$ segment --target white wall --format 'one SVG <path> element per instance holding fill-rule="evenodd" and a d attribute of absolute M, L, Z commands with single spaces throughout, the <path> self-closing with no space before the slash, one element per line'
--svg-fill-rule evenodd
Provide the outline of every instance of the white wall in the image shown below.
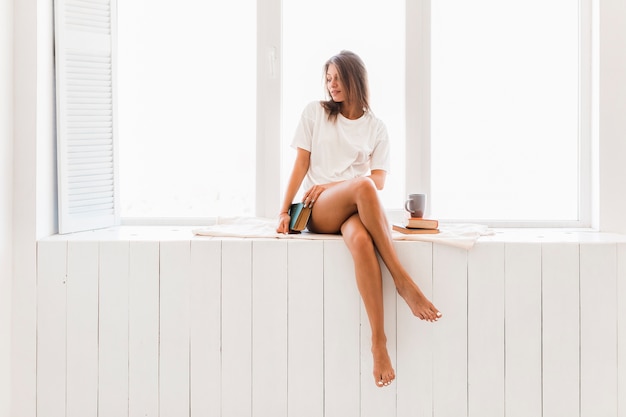
<path fill-rule="evenodd" d="M 10 417 L 11 350 L 11 297 L 12 263 L 12 191 L 13 187 L 12 176 L 13 166 L 12 162 L 13 144 L 13 21 L 13 0 L 0 0 L 0 92 L 0 150 L 0 417 Z"/>
<path fill-rule="evenodd" d="M 54 159 L 52 51 L 52 0 L 0 0 L 0 142 L 0 310 L 0 340 L 0 417 L 4 417 L 6 390 L 9 372 L 5 372 L 9 342 L 3 333 L 8 329 L 6 308 L 12 304 L 11 362 L 12 416 L 35 416 L 36 373 L 36 239 L 54 232 Z M 626 165 L 622 162 L 626 156 L 625 142 L 626 122 L 621 118 L 626 112 L 626 74 L 624 59 L 626 47 L 626 7 L 621 0 L 599 0 L 601 29 L 600 34 L 600 117 L 598 129 L 600 134 L 599 155 L 599 225 L 602 230 L 626 233 L 626 195 L 623 191 L 626 178 Z M 8 279 L 11 275 L 11 259 L 13 259 L 13 283 Z M 11 47 L 11 32 L 14 37 L 14 52 Z M 11 106 L 12 87 L 14 92 L 13 110 Z M 14 83 L 10 82 L 14 69 Z M 9 301 L 7 295 L 12 291 L 12 296 Z"/>
<path fill-rule="evenodd" d="M 37 0 L 14 0 L 13 7 L 14 48 L 13 52 L 14 78 L 13 190 L 13 256 L 11 362 L 11 416 L 20 416 L 31 417 L 36 415 L 36 285 L 36 226 L 37 118 L 38 92 L 43 86 L 38 85 L 37 74 L 39 70 L 37 62 L 38 10 Z"/>
<path fill-rule="evenodd" d="M 598 119 L 599 147 L 599 165 L 598 169 L 600 184 L 598 192 L 599 196 L 599 225 L 601 230 L 626 233 L 626 166 L 624 162 L 626 157 L 626 3 L 622 0 L 602 0 L 600 4 L 599 19 L 599 115 Z"/>
<path fill-rule="evenodd" d="M 36 410 L 36 243 L 37 239 L 53 234 L 56 230 L 55 164 L 56 154 L 55 150 L 53 36 L 53 0 L 0 0 L 12 6 L 13 13 L 2 13 L 3 20 L 8 20 L 12 25 L 1 24 L 3 28 L 11 26 L 13 30 L 13 186 L 5 201 L 12 203 L 12 220 L 8 220 L 12 226 L 13 274 L 11 304 L 11 402 L 11 416 L 36 416 Z"/>
<path fill-rule="evenodd" d="M 0 151 L 0 417 L 10 417 L 11 383 L 11 281 L 13 265 L 12 260 L 13 255 L 11 238 L 12 234 L 13 210 L 13 120 L 13 0 L 0 0 L 0 92 Z"/>

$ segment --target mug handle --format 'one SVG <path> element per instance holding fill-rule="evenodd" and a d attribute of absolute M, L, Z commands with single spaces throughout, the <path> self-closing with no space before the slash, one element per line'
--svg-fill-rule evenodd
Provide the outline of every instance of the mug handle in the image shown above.
<path fill-rule="evenodd" d="M 413 202 L 414 201 L 409 199 L 405 201 L 405 205 L 404 206 L 406 211 L 411 212 L 413 212 L 413 209 L 411 207 Z"/>

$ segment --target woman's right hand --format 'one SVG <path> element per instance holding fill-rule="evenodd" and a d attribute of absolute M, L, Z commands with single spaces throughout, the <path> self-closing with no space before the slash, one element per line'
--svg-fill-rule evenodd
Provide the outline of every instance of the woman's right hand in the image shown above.
<path fill-rule="evenodd" d="M 277 230 L 276 228 L 277 233 L 282 233 L 286 234 L 290 232 L 289 231 L 290 217 L 288 213 L 284 212 L 279 214 L 279 219 Z"/>

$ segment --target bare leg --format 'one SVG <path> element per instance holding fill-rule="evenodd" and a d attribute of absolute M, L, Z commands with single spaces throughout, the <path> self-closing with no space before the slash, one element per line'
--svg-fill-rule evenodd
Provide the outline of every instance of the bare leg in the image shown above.
<path fill-rule="evenodd" d="M 395 379 L 395 374 L 386 346 L 387 341 L 384 329 L 384 318 L 383 299 L 382 278 L 380 268 L 372 239 L 360 220 L 358 214 L 353 214 L 341 227 L 343 238 L 352 254 L 354 262 L 357 285 L 367 313 L 371 329 L 372 337 L 373 373 L 376 384 L 381 387 L 388 385 Z"/>
<path fill-rule="evenodd" d="M 366 177 L 361 177 L 350 181 L 346 181 L 330 188 L 323 192 L 315 203 L 309 227 L 313 232 L 328 233 L 337 233 L 345 221 L 354 214 L 358 213 L 360 221 L 371 237 L 377 250 L 391 274 L 398 292 L 407 303 L 415 316 L 428 321 L 435 321 L 442 315 L 425 296 L 409 275 L 400 262 L 394 247 L 390 229 L 384 210 L 379 200 L 377 191 L 372 180 Z"/>

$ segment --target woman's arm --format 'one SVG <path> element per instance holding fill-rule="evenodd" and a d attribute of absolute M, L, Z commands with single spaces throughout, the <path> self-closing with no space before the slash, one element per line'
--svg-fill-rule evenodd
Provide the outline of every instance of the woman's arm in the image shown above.
<path fill-rule="evenodd" d="M 374 182 L 378 190 L 382 190 L 384 188 L 386 177 L 386 171 L 384 170 L 372 170 L 370 175 L 369 176 Z"/>
<path fill-rule="evenodd" d="M 301 148 L 297 148 L 297 154 L 284 197 L 279 216 L 279 223 L 277 229 L 277 233 L 289 233 L 289 222 L 290 218 L 287 213 L 302 182 L 309 168 L 310 160 L 310 152 Z"/>

